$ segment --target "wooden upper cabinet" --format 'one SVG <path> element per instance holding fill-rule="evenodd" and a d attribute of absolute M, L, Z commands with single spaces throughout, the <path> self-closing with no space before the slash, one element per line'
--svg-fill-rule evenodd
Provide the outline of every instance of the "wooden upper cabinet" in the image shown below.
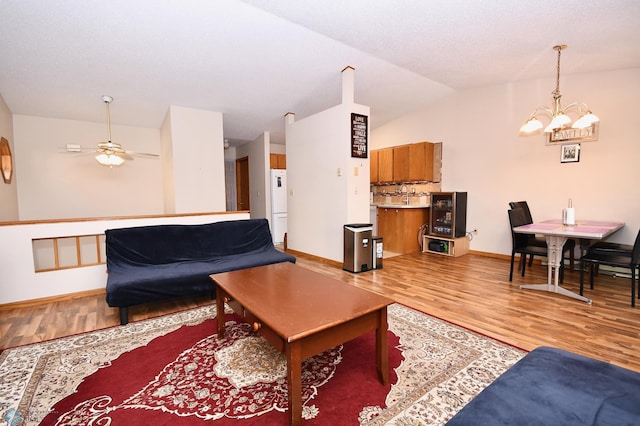
<path fill-rule="evenodd" d="M 410 161 L 414 161 L 410 157 L 410 152 L 409 145 L 393 147 L 393 182 L 406 182 L 410 180 L 409 177 Z"/>
<path fill-rule="evenodd" d="M 370 181 L 371 183 L 375 183 L 379 182 L 378 163 L 378 151 L 376 150 L 374 151 L 370 151 Z"/>
<path fill-rule="evenodd" d="M 442 143 L 421 142 L 417 143 L 370 151 L 370 183 L 428 182 L 441 182 L 442 154 Z"/>
<path fill-rule="evenodd" d="M 442 143 L 421 142 L 419 143 L 408 145 L 410 161 L 409 164 L 409 172 L 408 181 L 420 181 L 441 182 L 441 164 L 442 156 L 441 151 L 442 147 Z"/>
<path fill-rule="evenodd" d="M 394 152 L 392 148 L 386 148 L 378 151 L 378 174 L 379 182 L 393 182 Z"/>
<path fill-rule="evenodd" d="M 408 180 L 412 181 L 429 180 L 428 177 L 432 173 L 427 166 L 427 158 L 428 156 L 427 151 L 431 151 L 432 155 L 432 150 L 428 148 L 426 143 L 416 143 L 408 146 L 409 150 L 409 154 L 411 161 L 409 164 Z"/>
<path fill-rule="evenodd" d="M 273 169 L 286 169 L 286 155 L 284 154 L 270 154 L 270 168 Z"/>

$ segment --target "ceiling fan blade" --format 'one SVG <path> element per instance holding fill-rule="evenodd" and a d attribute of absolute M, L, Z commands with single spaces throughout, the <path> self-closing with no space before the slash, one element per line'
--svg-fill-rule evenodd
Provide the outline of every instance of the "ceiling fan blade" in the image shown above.
<path fill-rule="evenodd" d="M 93 152 L 97 151 L 95 147 L 82 147 L 81 145 L 77 144 L 66 144 L 65 148 L 60 148 L 66 152 L 73 153 L 78 153 Z"/>
<path fill-rule="evenodd" d="M 132 156 L 147 158 L 159 158 L 159 156 L 158 154 L 146 153 L 139 152 L 127 150 L 126 150 L 124 152 Z"/>
<path fill-rule="evenodd" d="M 79 157 L 96 155 L 100 152 L 94 149 L 93 150 L 89 150 L 81 152 L 77 152 L 73 153 L 72 157 Z"/>

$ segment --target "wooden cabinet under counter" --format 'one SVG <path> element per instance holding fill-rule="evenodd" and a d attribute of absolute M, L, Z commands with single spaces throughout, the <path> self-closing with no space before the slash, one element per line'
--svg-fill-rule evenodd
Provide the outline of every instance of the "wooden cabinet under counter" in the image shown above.
<path fill-rule="evenodd" d="M 378 236 L 382 237 L 385 251 L 401 254 L 419 251 L 420 249 L 418 235 L 421 226 L 428 223 L 429 213 L 429 208 L 422 207 L 416 208 L 399 207 L 395 208 L 391 207 L 377 207 L 378 231 Z"/>

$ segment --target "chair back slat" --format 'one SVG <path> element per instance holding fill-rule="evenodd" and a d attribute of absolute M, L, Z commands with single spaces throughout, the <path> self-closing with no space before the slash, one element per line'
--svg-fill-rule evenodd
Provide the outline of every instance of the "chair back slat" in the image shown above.
<path fill-rule="evenodd" d="M 632 254 L 631 259 L 632 257 L 632 262 L 630 262 L 634 265 L 638 265 L 640 261 L 640 230 L 639 230 L 633 247 Z"/>
<path fill-rule="evenodd" d="M 533 223 L 532 215 L 531 214 L 527 201 L 519 201 L 517 202 L 510 202 L 509 205 L 511 209 L 515 209 L 519 208 L 522 209 L 525 216 L 526 223 L 523 224 L 528 224 Z"/>
<path fill-rule="evenodd" d="M 524 225 L 529 224 L 527 220 L 525 212 L 520 208 L 508 210 L 508 212 L 511 229 L 513 248 L 514 249 L 522 248 L 526 247 L 529 239 L 529 235 L 514 232 L 513 228 Z"/>

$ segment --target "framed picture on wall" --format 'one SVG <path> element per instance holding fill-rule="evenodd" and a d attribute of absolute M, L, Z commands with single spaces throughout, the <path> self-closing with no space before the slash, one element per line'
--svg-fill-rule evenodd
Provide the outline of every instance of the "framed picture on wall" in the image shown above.
<path fill-rule="evenodd" d="M 351 113 L 351 158 L 368 158 L 368 116 L 354 113 Z"/>
<path fill-rule="evenodd" d="M 580 154 L 580 144 L 567 144 L 561 146 L 561 163 L 575 162 L 579 162 Z"/>

